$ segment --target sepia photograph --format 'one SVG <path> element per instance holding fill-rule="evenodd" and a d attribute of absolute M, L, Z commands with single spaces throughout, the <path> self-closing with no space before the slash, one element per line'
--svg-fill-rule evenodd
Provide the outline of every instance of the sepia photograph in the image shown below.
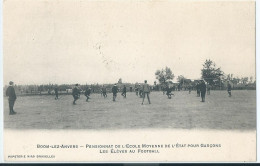
<path fill-rule="evenodd" d="M 3 0 L 3 88 L 4 161 L 165 161 L 256 161 L 256 43 L 255 0 L 236 1 L 195 1 L 189 0 L 163 1 L 147 1 L 131 0 L 123 1 L 61 0 Z M 62 150 L 64 144 L 74 150 Z M 58 144 L 54 150 L 52 144 Z"/>

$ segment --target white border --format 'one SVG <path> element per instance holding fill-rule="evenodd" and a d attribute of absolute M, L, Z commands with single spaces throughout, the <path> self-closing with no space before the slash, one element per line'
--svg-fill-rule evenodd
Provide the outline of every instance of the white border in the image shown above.
<path fill-rule="evenodd" d="M 257 83 L 256 89 L 257 94 L 256 99 L 257 103 L 257 163 L 260 163 L 260 138 L 258 134 L 260 130 L 260 126 L 259 119 L 260 119 L 259 108 L 258 103 L 260 103 L 259 95 L 260 95 L 259 89 L 260 83 L 259 81 L 260 73 L 258 65 L 260 64 L 259 45 L 259 36 L 260 38 L 259 29 L 259 23 L 260 15 L 259 8 L 260 10 L 260 5 L 259 1 L 254 2 L 256 3 L 256 35 L 256 85 Z"/>
<path fill-rule="evenodd" d="M 0 163 L 4 163 L 3 156 L 3 144 L 4 146 L 3 139 L 3 1 L 1 0 L 0 3 L 0 50 L 0 102 L 1 113 L 0 120 Z M 256 6 L 256 72 L 257 96 L 257 103 L 260 103 L 260 97 L 259 99 L 260 93 L 258 87 L 260 86 L 259 77 L 260 77 L 260 73 L 258 65 L 260 65 L 259 45 L 259 40 L 260 36 L 259 31 L 259 27 L 260 11 L 259 13 L 260 7 L 260 2 L 255 0 Z M 256 163 L 260 163 L 260 138 L 257 133 L 257 160 Z M 260 116 L 258 104 L 257 105 L 257 119 L 258 121 L 260 118 Z M 257 132 L 258 134 L 260 131 L 260 124 L 257 120 Z M 50 163 L 48 162 L 40 162 L 43 163 Z M 177 163 L 182 163 L 180 162 L 174 162 Z M 220 163 L 218 162 L 212 162 L 215 163 Z M 81 162 L 76 162 L 79 163 L 83 163 Z M 158 163 L 160 162 L 156 162 L 155 164 Z M 115 162 L 113 163 L 117 163 L 119 162 Z M 72 162 L 67 162 L 70 163 Z"/>
<path fill-rule="evenodd" d="M 3 1 L 1 0 L 0 3 L 0 35 L 0 106 L 1 110 L 0 121 L 0 163 L 2 163 L 4 162 L 3 157 L 3 144 L 4 146 L 3 139 L 3 111 L 4 113 L 3 104 L 3 7 L 2 5 Z"/>

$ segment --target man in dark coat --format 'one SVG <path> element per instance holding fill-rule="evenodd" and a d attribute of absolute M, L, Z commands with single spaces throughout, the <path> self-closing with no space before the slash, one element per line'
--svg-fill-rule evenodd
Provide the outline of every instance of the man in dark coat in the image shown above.
<path fill-rule="evenodd" d="M 171 99 L 171 95 L 175 95 L 170 92 L 172 92 L 172 88 L 169 86 L 167 86 L 166 89 L 166 94 L 168 97 L 168 99 Z"/>
<path fill-rule="evenodd" d="M 149 103 L 150 104 L 151 104 L 149 96 L 150 92 L 150 87 L 147 83 L 147 80 L 145 80 L 143 86 L 142 87 L 143 97 L 142 106 L 145 98 L 146 95 Z"/>
<path fill-rule="evenodd" d="M 138 96 L 139 90 L 137 84 L 135 87 L 136 96 Z"/>
<path fill-rule="evenodd" d="M 10 109 L 9 115 L 13 115 L 17 113 L 13 110 L 13 109 L 16 99 L 16 94 L 13 86 L 13 82 L 11 81 L 9 82 L 9 86 L 6 91 L 6 96 L 10 97 L 8 98 L 9 104 L 9 111 Z"/>
<path fill-rule="evenodd" d="M 117 96 L 118 90 L 118 89 L 117 85 L 115 83 L 112 89 L 113 96 L 113 100 L 114 102 Z"/>
<path fill-rule="evenodd" d="M 191 93 L 191 85 L 188 86 L 189 94 Z"/>
<path fill-rule="evenodd" d="M 90 98 L 91 89 L 88 87 L 86 87 L 85 93 L 84 93 L 87 98 L 86 101 L 87 103 Z"/>
<path fill-rule="evenodd" d="M 55 93 L 55 100 L 59 99 L 58 98 L 58 88 L 57 85 L 54 89 Z"/>
<path fill-rule="evenodd" d="M 80 91 L 79 86 L 80 85 L 76 84 L 72 91 L 72 94 L 74 99 L 73 103 L 75 106 L 76 102 L 75 104 L 76 100 L 78 100 L 80 95 Z"/>
<path fill-rule="evenodd" d="M 197 97 L 200 97 L 200 91 L 201 87 L 200 89 L 200 84 L 199 81 L 196 85 L 197 95 Z"/>
<path fill-rule="evenodd" d="M 227 92 L 228 90 L 229 97 L 231 97 L 231 85 L 228 80 L 227 84 L 228 82 L 227 88 Z"/>
<path fill-rule="evenodd" d="M 124 85 L 122 94 L 121 94 L 125 99 L 126 97 L 126 86 Z"/>
<path fill-rule="evenodd" d="M 139 94 L 140 98 L 143 98 L 143 87 L 142 89 L 141 84 L 139 84 L 138 91 L 139 89 Z"/>
<path fill-rule="evenodd" d="M 202 80 L 200 84 L 200 89 L 202 102 L 205 102 L 206 86 L 206 85 L 204 81 Z"/>
<path fill-rule="evenodd" d="M 103 85 L 102 89 L 103 97 L 106 98 L 107 96 L 107 91 L 105 86 Z"/>

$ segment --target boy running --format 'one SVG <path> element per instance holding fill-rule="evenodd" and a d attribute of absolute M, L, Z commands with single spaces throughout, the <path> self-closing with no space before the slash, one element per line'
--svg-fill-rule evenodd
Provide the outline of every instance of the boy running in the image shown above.
<path fill-rule="evenodd" d="M 79 86 L 77 83 L 73 89 L 72 94 L 74 99 L 73 104 L 74 105 L 76 105 L 76 100 L 78 100 L 80 95 L 80 91 Z"/>

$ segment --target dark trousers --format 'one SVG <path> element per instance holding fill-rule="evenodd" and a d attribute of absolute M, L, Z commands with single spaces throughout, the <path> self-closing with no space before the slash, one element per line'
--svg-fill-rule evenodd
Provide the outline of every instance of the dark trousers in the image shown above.
<path fill-rule="evenodd" d="M 107 93 L 105 92 L 103 92 L 104 99 L 105 98 L 107 97 Z"/>
<path fill-rule="evenodd" d="M 166 94 L 168 97 L 168 99 L 172 99 L 171 98 L 172 93 L 171 92 L 167 92 Z"/>
<path fill-rule="evenodd" d="M 143 99 L 142 104 L 143 104 L 146 94 L 148 99 L 149 104 L 151 104 L 149 96 L 149 92 L 143 92 Z"/>
<path fill-rule="evenodd" d="M 9 107 L 10 113 L 13 113 L 14 112 L 13 108 L 15 103 L 15 100 L 9 100 Z"/>
<path fill-rule="evenodd" d="M 86 95 L 87 99 L 85 100 L 88 101 L 90 97 L 88 96 L 90 95 Z"/>
<path fill-rule="evenodd" d="M 231 91 L 232 90 L 228 91 L 229 97 L 231 97 Z"/>
<path fill-rule="evenodd" d="M 205 102 L 205 97 L 206 91 L 201 91 L 201 96 L 202 102 Z"/>
<path fill-rule="evenodd" d="M 73 104 L 77 104 L 75 103 L 76 101 L 77 99 L 78 101 L 79 97 L 78 95 L 73 95 L 74 100 L 73 103 Z"/>
<path fill-rule="evenodd" d="M 126 97 L 126 92 L 124 92 L 120 95 L 124 96 L 125 99 Z"/>
<path fill-rule="evenodd" d="M 114 102 L 117 96 L 117 93 L 113 93 L 113 100 Z"/>
<path fill-rule="evenodd" d="M 58 93 L 55 93 L 55 97 L 56 95 L 55 99 L 58 99 Z"/>
<path fill-rule="evenodd" d="M 200 92 L 201 91 L 197 90 L 197 97 L 200 97 Z"/>
<path fill-rule="evenodd" d="M 144 94 L 143 93 L 142 91 L 139 91 L 139 95 L 141 99 L 142 98 Z"/>

